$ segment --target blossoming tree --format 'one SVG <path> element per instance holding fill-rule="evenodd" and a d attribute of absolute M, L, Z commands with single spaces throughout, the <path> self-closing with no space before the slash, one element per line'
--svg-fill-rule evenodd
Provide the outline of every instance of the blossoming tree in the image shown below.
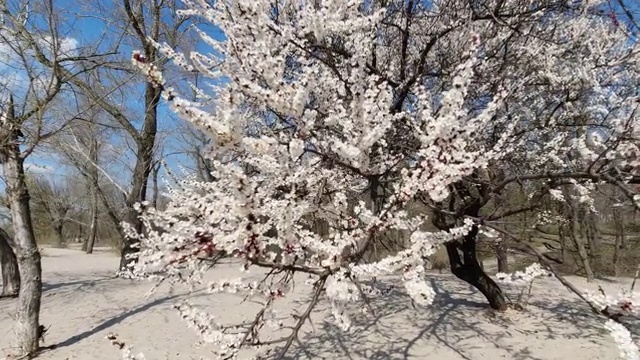
<path fill-rule="evenodd" d="M 376 292 L 363 281 L 385 274 L 398 274 L 410 299 L 419 305 L 429 305 L 435 293 L 425 282 L 428 259 L 441 245 L 446 247 L 453 273 L 480 290 L 494 309 L 503 310 L 508 306 L 500 287 L 481 269 L 475 254 L 480 228 L 495 228 L 494 222 L 519 213 L 536 211 L 544 198 L 557 197 L 559 189 L 568 189 L 586 204 L 596 184 L 607 183 L 623 190 L 631 202 L 636 194 L 627 184 L 636 182 L 638 49 L 623 30 L 598 11 L 603 2 L 500 0 L 480 2 L 453 0 L 429 1 L 224 1 L 186 0 L 182 14 L 204 18 L 221 30 L 225 38 L 221 41 L 200 30 L 201 39 L 212 47 L 212 53 L 179 54 L 163 44 L 156 44 L 161 52 L 189 71 L 197 72 L 210 79 L 210 87 L 197 89 L 198 101 L 187 101 L 166 84 L 157 68 L 136 52 L 133 63 L 146 72 L 152 85 L 163 89 L 164 98 L 177 113 L 212 137 L 213 181 L 204 183 L 187 178 L 170 192 L 172 202 L 164 212 L 139 204 L 148 232 L 140 241 L 141 252 L 133 268 L 138 275 L 195 283 L 222 256 L 233 257 L 246 269 L 261 268 L 272 269 L 261 283 L 226 278 L 209 286 L 212 292 L 243 292 L 264 298 L 263 307 L 248 326 L 212 324 L 209 318 L 184 303 L 176 307 L 223 356 L 235 356 L 240 348 L 264 344 L 259 329 L 269 323 L 280 298 L 289 294 L 293 273 L 305 273 L 314 281 L 308 306 L 278 352 L 281 359 L 296 339 L 298 331 L 322 297 L 331 304 L 335 322 L 345 330 L 350 324 L 346 303 L 362 301 Z M 399 231 L 409 237 L 404 249 L 373 261 L 362 260 L 388 231 Z M 529 202 L 513 207 L 496 205 L 492 200 L 515 185 L 525 187 Z M 423 202 L 430 210 L 428 214 L 407 212 L 408 203 Z M 439 230 L 425 231 L 427 222 Z"/>

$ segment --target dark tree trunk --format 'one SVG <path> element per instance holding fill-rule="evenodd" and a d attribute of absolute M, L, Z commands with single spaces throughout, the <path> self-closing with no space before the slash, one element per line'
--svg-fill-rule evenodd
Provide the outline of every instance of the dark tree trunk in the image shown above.
<path fill-rule="evenodd" d="M 86 246 L 83 250 L 88 254 L 91 254 L 96 241 L 98 229 L 98 217 L 99 195 L 98 193 L 99 189 L 99 175 L 97 166 L 90 165 L 88 173 L 90 181 L 91 207 L 91 216 L 89 232 L 85 242 Z M 97 165 L 99 160 L 98 155 L 98 142 L 96 137 L 92 137 L 90 147 L 90 157 L 92 162 Z"/>
<path fill-rule="evenodd" d="M 18 124 L 9 142 L 2 148 L 3 168 L 6 185 L 6 190 L 14 232 L 14 248 L 18 263 L 21 282 L 19 292 L 15 328 L 18 347 L 23 354 L 35 354 L 39 348 L 39 318 L 42 292 L 41 269 L 41 258 L 35 239 L 31 216 L 30 197 L 25 179 L 24 162 L 19 146 Z M 10 98 L 6 123 L 15 124 L 12 98 Z"/>
<path fill-rule="evenodd" d="M 153 168 L 153 175 L 152 179 L 153 183 L 153 193 L 152 204 L 153 208 L 157 208 L 159 196 L 159 187 L 158 183 L 159 171 L 161 167 L 161 163 L 157 163 Z"/>
<path fill-rule="evenodd" d="M 619 207 L 614 207 L 613 212 L 613 218 L 615 226 L 615 247 L 612 261 L 613 261 L 614 274 L 616 277 L 621 275 L 619 266 L 624 247 L 624 240 L 625 236 L 624 223 L 621 215 L 621 211 Z"/>
<path fill-rule="evenodd" d="M 589 256 L 585 244 L 585 239 L 580 235 L 579 222 L 579 204 L 572 201 L 570 201 L 567 206 L 567 212 L 569 223 L 569 236 L 577 250 L 581 263 L 583 266 L 586 276 L 588 282 L 592 282 L 594 279 L 594 274 L 589 260 Z M 565 198 L 570 199 L 568 192 L 565 192 Z"/>
<path fill-rule="evenodd" d="M 492 309 L 503 311 L 507 309 L 507 303 L 504 294 L 498 285 L 484 272 L 479 263 L 476 254 L 476 243 L 478 231 L 477 226 L 473 226 L 472 230 L 463 239 L 447 243 L 446 247 L 450 263 L 452 273 L 460 279 L 468 283 L 480 291 L 486 297 Z"/>
<path fill-rule="evenodd" d="M 564 224 L 560 223 L 558 226 L 558 232 L 559 240 L 561 248 L 561 258 L 563 263 L 568 263 L 568 259 L 569 261 L 567 246 L 568 246 L 567 241 L 565 234 L 564 228 Z"/>
<path fill-rule="evenodd" d="M 135 135 L 137 150 L 137 157 L 134 169 L 131 189 L 126 199 L 127 213 L 124 218 L 130 225 L 134 233 L 125 234 L 121 250 L 120 272 L 125 273 L 130 272 L 129 265 L 137 260 L 135 256 L 140 250 L 139 243 L 140 236 L 144 235 L 144 227 L 138 213 L 134 209 L 134 205 L 145 201 L 147 196 L 147 188 L 153 164 L 153 152 L 155 145 L 158 121 L 157 111 L 163 89 L 152 82 L 147 82 L 145 87 L 144 120 L 141 132 Z M 144 51 L 144 55 L 147 62 L 161 65 L 162 61 L 158 59 L 158 53 L 152 41 L 159 41 L 163 24 L 162 18 L 163 8 L 162 2 L 153 2 L 149 7 L 148 17 L 143 15 L 142 11 L 133 11 L 134 6 L 130 0 L 123 0 L 123 6 L 128 20 L 136 31 L 136 35 Z M 150 26 L 144 26 L 148 18 Z M 171 36 L 171 34 L 164 33 L 165 36 Z"/>
<path fill-rule="evenodd" d="M 600 254 L 602 246 L 602 239 L 596 214 L 590 211 L 588 216 L 588 220 L 590 239 L 590 248 L 594 253 L 594 257 L 600 257 Z"/>
<path fill-rule="evenodd" d="M 0 298 L 5 297 L 17 297 L 19 292 L 20 283 L 19 270 L 16 256 L 11 246 L 12 241 L 8 234 L 2 229 L 0 229 L 0 265 L 2 269 L 1 271 L 3 283 L 2 291 L 0 294 Z"/>
<path fill-rule="evenodd" d="M 216 181 L 212 174 L 213 170 L 213 166 L 210 159 L 204 158 L 201 154 L 197 152 L 195 156 L 196 156 L 196 160 L 197 170 L 199 175 L 203 181 L 207 182 L 211 182 Z"/>
<path fill-rule="evenodd" d="M 145 94 L 145 121 L 142 133 L 137 141 L 138 153 L 134 170 L 132 188 L 126 200 L 127 212 L 125 219 L 134 231 L 136 235 L 132 236 L 126 235 L 123 241 L 121 252 L 120 271 L 126 273 L 130 272 L 129 265 L 136 260 L 135 256 L 139 250 L 139 237 L 144 233 L 144 227 L 138 213 L 134 208 L 135 203 L 140 203 L 146 200 L 148 183 L 152 170 L 153 150 L 155 145 L 155 141 L 157 129 L 157 110 L 161 94 L 161 89 L 154 87 L 151 83 L 147 83 Z M 149 54 L 148 58 L 155 58 L 154 54 Z"/>
<path fill-rule="evenodd" d="M 451 270 L 454 275 L 477 289 L 484 295 L 492 309 L 500 311 L 505 311 L 508 305 L 504 294 L 498 284 L 489 277 L 482 268 L 477 257 L 477 237 L 480 230 L 475 223 L 463 238 L 452 241 L 445 244 Z M 451 221 L 447 221 L 447 215 L 443 213 L 435 213 L 432 219 L 433 224 L 440 230 L 449 230 L 462 220 L 462 216 L 478 217 L 480 211 L 485 203 L 483 199 L 487 198 L 489 189 L 487 186 L 474 187 L 462 182 L 454 185 L 457 195 L 451 194 L 448 202 L 448 211 L 456 214 Z M 456 209 L 456 196 L 467 198 L 461 205 L 465 208 Z M 474 198 L 474 202 L 469 202 L 468 198 Z"/>
<path fill-rule="evenodd" d="M 119 271 L 125 274 L 132 272 L 130 266 L 137 262 L 136 255 L 139 251 L 139 239 L 135 236 L 125 235 L 121 250 L 121 256 L 119 268 Z M 138 218 L 138 212 L 134 210 L 133 207 L 127 208 L 127 212 L 125 216 L 125 221 L 129 224 L 136 235 L 142 234 L 143 224 Z"/>
<path fill-rule="evenodd" d="M 502 239 L 496 246 L 496 253 L 498 269 L 498 272 L 505 273 L 509 273 L 508 260 L 508 254 L 506 240 Z"/>
<path fill-rule="evenodd" d="M 62 221 L 56 221 L 55 223 L 54 221 L 53 229 L 57 239 L 58 243 L 58 245 L 62 245 L 65 241 L 64 242 L 63 227 L 64 225 Z"/>
<path fill-rule="evenodd" d="M 95 189 L 92 189 L 92 199 L 91 220 L 89 232 L 87 235 L 84 248 L 83 250 L 88 254 L 92 254 L 95 243 L 97 237 L 98 223 L 98 198 Z"/>

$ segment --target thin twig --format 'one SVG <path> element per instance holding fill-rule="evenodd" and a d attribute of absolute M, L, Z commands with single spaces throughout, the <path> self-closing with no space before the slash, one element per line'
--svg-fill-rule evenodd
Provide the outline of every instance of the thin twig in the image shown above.
<path fill-rule="evenodd" d="M 348 276 L 348 277 L 356 287 L 358 290 L 365 304 L 368 308 L 371 314 L 375 316 L 375 312 L 371 304 L 371 302 L 369 298 L 366 293 L 365 294 L 360 283 L 350 272 Z"/>
<path fill-rule="evenodd" d="M 635 287 L 636 282 L 640 274 L 640 264 L 639 264 L 636 270 L 633 281 L 631 287 L 631 291 L 632 293 Z"/>
<path fill-rule="evenodd" d="M 320 278 L 316 284 L 316 289 L 314 295 L 309 304 L 309 305 L 303 315 L 299 317 L 298 321 L 294 327 L 291 334 L 288 338 L 286 343 L 282 349 L 276 360 L 282 360 L 288 351 L 292 344 L 294 340 L 298 338 L 298 333 L 300 329 L 309 317 L 312 311 L 319 301 L 320 295 L 324 289 L 324 286 L 327 279 L 328 275 L 325 275 Z"/>

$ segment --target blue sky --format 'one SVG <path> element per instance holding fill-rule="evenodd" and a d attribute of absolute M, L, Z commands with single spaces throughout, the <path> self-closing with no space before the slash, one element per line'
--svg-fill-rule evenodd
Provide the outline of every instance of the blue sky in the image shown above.
<path fill-rule="evenodd" d="M 609 0 L 609 7 L 604 10 L 615 15 L 615 19 L 621 24 L 625 25 L 632 34 L 634 34 L 635 40 L 637 40 L 640 31 L 637 27 L 640 23 L 640 0 Z M 614 21 L 614 16 L 612 16 L 612 21 Z M 623 5 L 627 10 L 623 9 Z M 630 17 L 636 18 L 634 20 Z"/>
<path fill-rule="evenodd" d="M 83 1 L 75 0 L 59 0 L 53 2 L 58 9 L 62 25 L 61 35 L 75 39 L 81 49 L 84 45 L 93 46 L 101 40 L 106 29 L 114 24 L 108 24 L 111 18 L 102 19 L 97 12 L 78 6 Z M 174 136 L 181 122 L 165 104 L 161 103 L 159 110 L 159 132 L 162 132 L 164 152 L 173 154 L 165 158 L 166 164 L 175 170 L 181 165 L 192 165 L 191 160 L 188 156 L 175 154 L 179 149 L 184 148 L 183 140 L 178 137 Z M 33 172 L 45 174 L 55 180 L 64 180 L 71 169 L 60 165 L 55 159 L 51 159 L 51 153 L 35 152 L 27 161 L 27 165 Z M 134 110 L 137 117 L 141 119 L 144 114 L 143 99 L 144 83 L 140 80 L 124 105 L 129 108 Z M 128 185 L 130 179 L 128 166 L 132 166 L 134 157 L 133 152 L 129 151 L 129 164 L 111 165 L 109 169 L 110 174 L 120 175 L 117 181 L 124 185 Z M 124 45 L 120 47 L 118 57 L 128 60 L 134 48 L 130 46 Z M 223 34 L 212 26 L 199 27 L 216 38 L 223 39 Z M 195 50 L 205 53 L 210 49 L 203 43 L 198 41 L 195 45 Z M 109 5 L 121 7 L 120 1 L 113 3 L 104 0 L 101 5 L 109 9 Z M 117 145 L 121 148 L 127 147 L 121 142 Z M 110 36 L 117 36 L 117 32 L 113 31 Z M 171 83 L 167 86 L 175 86 Z M 77 16 L 78 12 L 81 16 Z"/>

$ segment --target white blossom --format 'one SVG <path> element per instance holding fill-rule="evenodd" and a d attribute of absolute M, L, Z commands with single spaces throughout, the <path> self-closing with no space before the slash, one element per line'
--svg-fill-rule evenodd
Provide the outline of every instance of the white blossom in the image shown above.
<path fill-rule="evenodd" d="M 636 360 L 640 359 L 640 351 L 637 346 L 634 342 L 628 330 L 622 325 L 610 319 L 606 322 L 604 326 L 611 334 L 619 348 L 621 357 L 625 360 Z"/>
<path fill-rule="evenodd" d="M 552 274 L 550 272 L 542 268 L 539 263 L 534 263 L 527 267 L 524 271 L 517 271 L 509 274 L 505 273 L 497 273 L 495 276 L 498 282 L 505 284 L 520 286 L 528 285 L 532 282 L 538 277 L 545 276 L 549 276 Z"/>

